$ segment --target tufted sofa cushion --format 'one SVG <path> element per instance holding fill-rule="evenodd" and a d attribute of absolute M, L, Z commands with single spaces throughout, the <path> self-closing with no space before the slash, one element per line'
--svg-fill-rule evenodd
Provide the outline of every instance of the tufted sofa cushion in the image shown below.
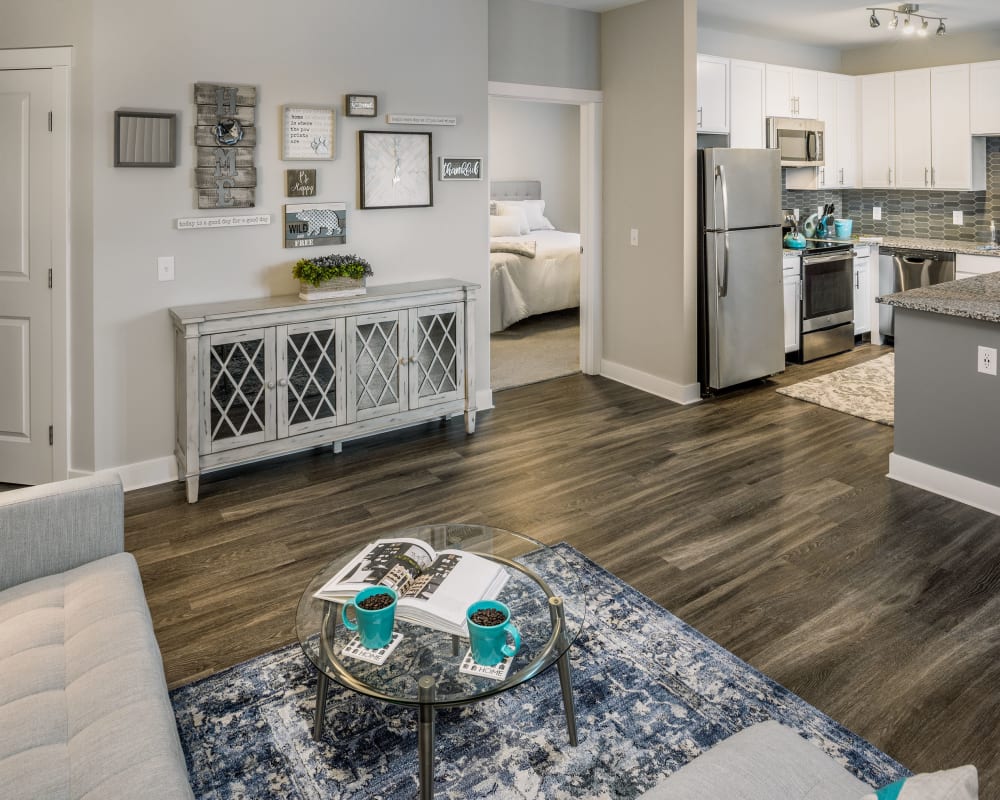
<path fill-rule="evenodd" d="M 162 666 L 136 564 L 131 554 L 118 553 L 67 571 L 17 585 L 0 593 L 0 796 L 36 800 L 106 800 L 110 798 L 142 798 L 146 800 L 190 800 L 192 796 L 166 688 Z"/>

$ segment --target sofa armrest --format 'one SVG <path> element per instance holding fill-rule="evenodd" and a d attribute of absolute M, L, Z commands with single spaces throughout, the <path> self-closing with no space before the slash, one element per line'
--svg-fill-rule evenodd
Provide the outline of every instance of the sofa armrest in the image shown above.
<path fill-rule="evenodd" d="M 36 578 L 58 573 L 124 550 L 124 504 L 122 484 L 117 474 L 100 474 L 92 476 L 62 481 L 0 493 L 0 591 Z"/>

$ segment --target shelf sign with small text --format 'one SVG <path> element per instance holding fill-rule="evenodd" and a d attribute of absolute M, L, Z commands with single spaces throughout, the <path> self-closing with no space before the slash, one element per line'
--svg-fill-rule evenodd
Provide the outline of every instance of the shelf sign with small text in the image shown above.
<path fill-rule="evenodd" d="M 439 157 L 439 180 L 443 181 L 454 180 L 482 180 L 482 158 Z"/>
<path fill-rule="evenodd" d="M 177 219 L 177 229 L 202 229 L 266 225 L 271 223 L 271 214 L 256 214 L 254 215 L 232 215 L 217 217 L 207 217 L 181 218 Z"/>

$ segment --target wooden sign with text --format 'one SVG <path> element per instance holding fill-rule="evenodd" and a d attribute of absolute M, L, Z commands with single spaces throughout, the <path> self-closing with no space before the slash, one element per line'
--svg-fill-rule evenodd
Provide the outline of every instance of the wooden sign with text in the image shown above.
<path fill-rule="evenodd" d="M 257 139 L 255 123 L 256 87 L 198 83 L 194 86 L 194 97 L 197 107 L 195 117 L 195 142 L 197 149 L 195 180 L 198 209 L 237 208 L 254 208 L 257 175 L 254 163 L 254 150 Z"/>

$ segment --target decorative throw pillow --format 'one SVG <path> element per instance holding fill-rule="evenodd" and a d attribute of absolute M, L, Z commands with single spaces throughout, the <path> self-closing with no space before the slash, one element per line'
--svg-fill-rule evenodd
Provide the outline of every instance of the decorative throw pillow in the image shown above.
<path fill-rule="evenodd" d="M 545 200 L 537 200 L 509 201 L 495 201 L 498 209 L 498 213 L 505 213 L 504 209 L 521 209 L 525 214 L 529 230 L 555 230 L 552 224 L 544 215 Z"/>
<path fill-rule="evenodd" d="M 530 228 L 525 211 L 520 205 L 501 202 L 497 201 L 497 206 L 498 214 L 502 217 L 507 216 L 515 218 L 518 222 L 519 230 L 519 234 L 526 234 L 530 233 Z"/>
<path fill-rule="evenodd" d="M 890 784 L 864 796 L 861 800 L 978 800 L 978 776 L 975 766 L 967 765 L 949 770 L 919 774 Z"/>
<path fill-rule="evenodd" d="M 519 221 L 515 216 L 490 216 L 489 221 L 489 233 L 490 237 L 517 236 L 521 233 Z"/>

